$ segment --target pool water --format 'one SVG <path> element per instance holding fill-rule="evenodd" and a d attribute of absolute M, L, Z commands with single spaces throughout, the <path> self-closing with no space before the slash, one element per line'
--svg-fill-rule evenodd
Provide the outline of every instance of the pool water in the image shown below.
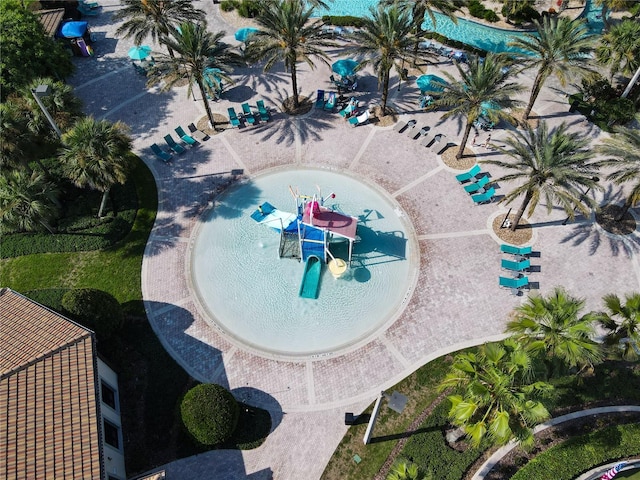
<path fill-rule="evenodd" d="M 226 193 L 203 219 L 196 231 L 190 254 L 191 279 L 200 305 L 215 324 L 239 343 L 266 353 L 285 355 L 316 355 L 339 351 L 366 340 L 382 327 L 391 323 L 401 312 L 414 287 L 417 273 L 417 249 L 412 228 L 395 202 L 378 189 L 346 175 L 315 169 L 286 169 L 260 175 Z M 280 237 L 277 232 L 252 220 L 249 215 L 266 200 L 282 211 L 295 212 L 295 202 L 289 191 L 289 184 L 304 194 L 314 195 L 319 185 L 326 197 L 332 192 L 337 196 L 324 204 L 336 210 L 359 218 L 358 233 L 360 240 L 354 244 L 353 265 L 342 278 L 334 279 L 324 264 L 318 299 L 305 299 L 298 296 L 304 264 L 294 259 L 280 259 L 278 254 Z M 347 243 L 343 242 L 330 246 L 333 254 L 347 260 Z"/>

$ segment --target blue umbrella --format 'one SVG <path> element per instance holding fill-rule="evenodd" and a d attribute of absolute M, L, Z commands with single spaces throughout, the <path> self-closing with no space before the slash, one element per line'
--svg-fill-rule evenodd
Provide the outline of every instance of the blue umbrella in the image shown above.
<path fill-rule="evenodd" d="M 433 92 L 441 92 L 444 90 L 442 86 L 435 85 L 431 82 L 448 83 L 443 79 L 434 75 L 422 75 L 416 79 L 416 83 L 422 92 L 428 91 Z"/>
<path fill-rule="evenodd" d="M 484 115 L 488 115 L 488 111 L 493 110 L 500 110 L 499 106 L 493 102 L 486 101 L 481 103 L 481 107 L 482 109 L 481 114 Z"/>
<path fill-rule="evenodd" d="M 355 60 L 349 59 L 343 59 L 335 62 L 332 66 L 332 71 L 337 74 L 341 76 L 348 76 L 353 75 L 356 68 L 359 64 Z"/>
<path fill-rule="evenodd" d="M 234 36 L 236 40 L 242 42 L 246 42 L 251 35 L 252 35 L 259 30 L 257 28 L 249 27 L 245 27 L 236 31 Z"/>
<path fill-rule="evenodd" d="M 151 51 L 151 47 L 144 45 L 140 46 L 135 46 L 130 48 L 128 52 L 128 56 L 133 60 L 143 60 L 150 55 Z"/>

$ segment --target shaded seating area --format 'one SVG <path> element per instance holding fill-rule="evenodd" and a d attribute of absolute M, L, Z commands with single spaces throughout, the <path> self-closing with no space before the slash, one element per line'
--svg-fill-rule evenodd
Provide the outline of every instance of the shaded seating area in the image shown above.
<path fill-rule="evenodd" d="M 180 144 L 176 143 L 171 134 L 168 134 L 163 137 L 165 141 L 168 145 L 175 153 L 180 154 L 184 153 L 186 151 L 184 147 Z"/>
<path fill-rule="evenodd" d="M 226 110 L 228 110 L 229 120 L 232 127 L 237 127 L 239 128 L 241 123 L 233 107 L 230 107 Z"/>
<path fill-rule="evenodd" d="M 317 90 L 317 95 L 315 103 L 315 108 L 318 108 L 323 109 L 325 104 L 325 92 L 326 91 L 318 89 L 320 90 Z"/>
<path fill-rule="evenodd" d="M 328 99 L 325 103 L 323 108 L 327 111 L 333 111 L 334 108 L 336 104 L 336 93 L 334 92 L 330 92 L 328 98 Z"/>
<path fill-rule="evenodd" d="M 263 100 L 258 100 L 256 103 L 257 108 L 260 118 L 261 121 L 269 121 L 270 119 L 270 114 L 265 105 Z"/>
<path fill-rule="evenodd" d="M 188 145 L 193 146 L 197 145 L 197 143 L 196 139 L 186 133 L 181 126 L 179 126 L 174 129 L 176 133 L 180 138 L 180 139 Z"/>
<path fill-rule="evenodd" d="M 164 162 L 168 162 L 172 159 L 172 155 L 170 153 L 166 152 L 159 147 L 156 143 L 155 143 L 151 145 L 151 149 L 156 156 Z"/>
<path fill-rule="evenodd" d="M 242 114 L 245 121 L 251 125 L 255 125 L 256 121 L 248 103 L 243 103 L 241 106 L 242 110 Z"/>
<path fill-rule="evenodd" d="M 351 98 L 347 104 L 343 109 L 339 111 L 339 113 L 342 117 L 346 119 L 353 115 L 356 111 L 358 106 L 358 102 L 355 99 L 355 97 L 351 97 Z"/>

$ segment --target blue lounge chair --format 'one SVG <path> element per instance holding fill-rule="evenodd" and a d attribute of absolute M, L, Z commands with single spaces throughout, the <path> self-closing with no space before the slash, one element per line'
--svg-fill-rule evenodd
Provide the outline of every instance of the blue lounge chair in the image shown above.
<path fill-rule="evenodd" d="M 185 148 L 175 142 L 173 138 L 172 138 L 170 134 L 167 134 L 164 138 L 165 141 L 174 152 L 180 154 L 184 153 L 186 151 Z"/>
<path fill-rule="evenodd" d="M 336 104 L 336 93 L 334 92 L 330 92 L 329 95 L 328 99 L 324 106 L 324 110 L 329 111 L 333 111 L 334 108 Z"/>
<path fill-rule="evenodd" d="M 364 113 L 359 116 L 350 118 L 349 121 L 350 124 L 355 127 L 366 123 L 369 121 L 370 115 L 369 110 L 366 110 Z"/>
<path fill-rule="evenodd" d="M 463 187 L 466 192 L 472 194 L 470 193 L 475 193 L 484 188 L 489 182 L 489 177 L 485 175 L 485 176 L 482 177 L 476 182 L 468 184 Z"/>
<path fill-rule="evenodd" d="M 499 283 L 500 287 L 507 288 L 511 289 L 513 293 L 517 293 L 522 288 L 529 287 L 529 280 L 527 276 L 523 276 L 518 278 L 512 278 L 499 276 Z"/>
<path fill-rule="evenodd" d="M 501 268 L 512 271 L 517 272 L 527 271 L 530 267 L 530 260 L 531 259 L 527 258 L 519 261 L 515 261 L 504 259 L 501 260 Z"/>
<path fill-rule="evenodd" d="M 154 144 L 151 145 L 151 149 L 158 158 L 159 158 L 166 163 L 170 161 L 172 159 L 172 155 L 162 150 L 158 145 L 154 143 Z"/>
<path fill-rule="evenodd" d="M 464 183 L 469 181 L 474 178 L 481 172 L 481 167 L 477 164 L 475 164 L 470 170 L 464 173 L 456 175 L 456 180 L 460 183 Z"/>
<path fill-rule="evenodd" d="M 325 102 L 325 91 L 323 90 L 317 90 L 317 96 L 315 104 L 315 108 L 324 108 Z"/>
<path fill-rule="evenodd" d="M 193 146 L 197 145 L 197 143 L 196 139 L 186 133 L 181 126 L 179 126 L 174 129 L 177 135 L 187 144 L 191 146 Z"/>
<path fill-rule="evenodd" d="M 481 194 L 472 195 L 472 198 L 475 204 L 477 205 L 486 203 L 491 202 L 495 194 L 495 190 L 494 187 L 491 187 L 483 193 Z"/>
<path fill-rule="evenodd" d="M 237 116 L 237 115 L 233 107 L 229 107 L 228 109 L 228 113 L 230 121 L 232 127 L 240 127 L 240 123 L 241 123 Z"/>
<path fill-rule="evenodd" d="M 357 102 L 354 97 L 352 97 L 349 102 L 344 109 L 342 109 L 339 113 L 342 117 L 347 118 L 353 114 L 357 108 Z"/>
<path fill-rule="evenodd" d="M 268 110 L 266 108 L 263 100 L 258 100 L 256 104 L 257 104 L 257 108 L 260 116 L 261 121 L 269 121 L 270 119 L 270 114 Z"/>
<path fill-rule="evenodd" d="M 243 116 L 246 121 L 250 124 L 253 125 L 256 123 L 255 118 L 252 112 L 248 103 L 244 103 L 241 105 L 243 112 Z"/>
<path fill-rule="evenodd" d="M 519 256 L 529 256 L 532 252 L 532 246 L 518 247 L 506 244 L 501 244 L 500 248 L 501 252 Z"/>

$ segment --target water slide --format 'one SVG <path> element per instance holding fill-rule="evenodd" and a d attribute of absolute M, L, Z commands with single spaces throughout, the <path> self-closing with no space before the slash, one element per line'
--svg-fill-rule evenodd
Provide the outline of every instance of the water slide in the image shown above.
<path fill-rule="evenodd" d="M 305 267 L 299 292 L 299 297 L 315 299 L 318 297 L 318 291 L 323 261 L 317 255 L 311 255 L 306 259 Z"/>

